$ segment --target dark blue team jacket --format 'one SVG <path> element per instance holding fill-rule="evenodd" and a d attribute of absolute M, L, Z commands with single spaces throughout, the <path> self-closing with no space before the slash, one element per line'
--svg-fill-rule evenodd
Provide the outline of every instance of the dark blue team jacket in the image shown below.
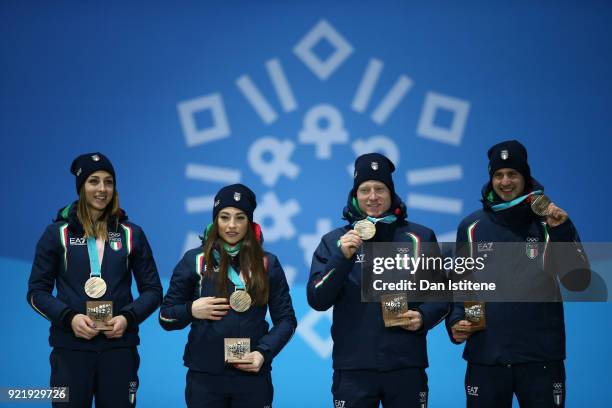
<path fill-rule="evenodd" d="M 159 322 L 165 330 L 180 330 L 191 324 L 189 335 L 184 354 L 184 365 L 191 369 L 212 374 L 251 375 L 230 367 L 226 367 L 224 361 L 224 338 L 250 338 L 251 350 L 260 351 L 264 357 L 264 363 L 259 373 L 270 372 L 272 360 L 289 341 L 297 327 L 297 323 L 285 275 L 277 257 L 269 252 L 265 252 L 269 285 L 269 297 L 267 306 L 251 306 L 246 312 L 237 312 L 231 309 L 221 320 L 195 319 L 191 313 L 191 304 L 200 297 L 216 296 L 216 280 L 208 278 L 204 273 L 206 262 L 204 258 L 203 247 L 188 250 L 175 268 L 170 282 L 170 286 L 163 300 L 159 315 Z M 265 319 L 268 308 L 273 325 L 272 330 Z M 227 294 L 234 292 L 234 287 L 230 282 Z"/>
<path fill-rule="evenodd" d="M 153 255 L 144 233 L 140 227 L 128 221 L 127 217 L 123 211 L 121 217 L 116 217 L 109 222 L 109 239 L 105 244 L 101 270 L 101 275 L 107 285 L 106 295 L 98 299 L 90 299 L 84 291 L 84 284 L 90 276 L 90 266 L 84 230 L 76 215 L 76 202 L 59 211 L 56 220 L 46 228 L 36 247 L 36 251 L 28 286 L 27 300 L 34 310 L 51 321 L 49 342 L 51 346 L 77 350 L 88 350 L 99 351 L 111 348 L 135 346 L 139 344 L 138 325 L 157 309 L 161 301 L 163 292 Z M 119 339 L 107 339 L 102 333 L 90 340 L 80 339 L 75 336 L 69 324 L 76 313 L 86 314 L 86 302 L 93 300 L 113 300 L 113 315 L 123 314 L 128 321 L 128 326 L 123 337 Z M 134 300 L 131 291 L 133 273 L 140 296 Z M 52 294 L 55 285 L 57 291 L 56 296 Z"/>
<path fill-rule="evenodd" d="M 520 287 L 548 286 L 557 292 L 557 298 L 561 298 L 557 279 L 571 290 L 581 290 L 588 286 L 590 279 L 589 264 L 581 245 L 579 235 L 570 219 L 553 229 L 547 226 L 544 218 L 536 216 L 526 202 L 495 213 L 490 207 L 500 201 L 491 191 L 490 184 L 486 184 L 482 191 L 483 208 L 466 217 L 458 226 L 456 253 L 464 257 L 471 247 L 477 257 L 478 243 L 515 242 L 524 246 L 528 238 L 541 243 L 550 242 L 569 242 L 574 244 L 563 248 L 563 254 L 549 251 L 544 261 L 545 252 L 541 250 L 534 259 L 529 258 L 524 251 L 512 260 L 516 266 L 513 278 Z M 485 307 L 486 315 L 486 329 L 475 333 L 468 339 L 462 356 L 472 364 L 494 365 L 561 360 L 565 359 L 565 331 L 563 302 L 517 302 L 513 303 L 487 302 Z M 445 321 L 452 342 L 451 326 L 464 317 L 463 303 L 456 303 Z M 487 268 L 495 268 L 495 252 L 487 252 Z M 544 190 L 540 184 L 532 180 L 533 190 Z"/>
<path fill-rule="evenodd" d="M 333 350 L 333 369 L 360 369 L 385 371 L 409 367 L 428 367 L 426 333 L 444 319 L 450 306 L 445 302 L 411 303 L 409 307 L 421 311 L 424 324 L 423 328 L 415 333 L 399 327 L 384 327 L 381 305 L 375 302 L 361 303 L 361 264 L 356 262 L 359 251 L 350 259 L 346 259 L 337 244 L 339 238 L 351 229 L 350 224 L 324 235 L 314 254 L 307 289 L 307 299 L 311 307 L 319 311 L 324 311 L 333 306 L 333 320 L 331 332 L 334 343 Z M 435 244 L 428 246 L 428 256 L 440 256 L 436 236 L 432 230 L 421 225 L 406 221 L 405 205 L 395 195 L 391 209 L 399 219 L 391 224 L 377 223 L 377 232 L 370 242 L 407 242 L 410 246 L 417 242 Z M 361 218 L 351 204 L 352 198 L 349 193 L 349 202 L 344 211 L 344 218 L 351 223 Z"/>

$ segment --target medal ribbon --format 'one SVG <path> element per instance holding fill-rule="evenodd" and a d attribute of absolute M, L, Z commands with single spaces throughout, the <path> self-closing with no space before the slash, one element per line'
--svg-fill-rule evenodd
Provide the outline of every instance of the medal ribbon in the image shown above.
<path fill-rule="evenodd" d="M 96 243 L 96 239 L 93 237 L 88 237 L 87 242 L 88 253 L 90 262 L 90 277 L 96 277 L 101 278 L 101 266 L 99 262 L 97 248 Z"/>
<path fill-rule="evenodd" d="M 237 290 L 246 290 L 246 287 L 244 283 L 237 272 L 236 271 L 232 266 L 231 264 L 228 264 L 228 276 L 231 281 L 235 286 Z M 215 249 L 214 251 L 213 249 L 213 255 L 217 263 L 220 263 L 220 256 L 219 252 Z"/>
<path fill-rule="evenodd" d="M 543 190 L 537 190 L 529 193 L 520 197 L 518 197 L 513 200 L 509 202 L 505 202 L 492 206 L 491 208 L 494 212 L 498 212 L 512 207 L 517 205 L 521 203 L 531 196 L 536 195 L 543 194 Z"/>
<path fill-rule="evenodd" d="M 378 222 L 384 223 L 386 224 L 390 224 L 396 221 L 397 219 L 396 215 L 391 214 L 381 218 L 377 218 L 369 216 L 365 217 L 365 219 L 366 219 L 374 224 Z M 360 220 L 356 221 L 351 225 L 355 226 L 355 224 Z"/>

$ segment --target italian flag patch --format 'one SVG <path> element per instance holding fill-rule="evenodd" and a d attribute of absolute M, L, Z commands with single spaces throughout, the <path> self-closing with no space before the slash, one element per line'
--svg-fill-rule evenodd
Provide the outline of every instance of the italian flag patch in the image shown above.
<path fill-rule="evenodd" d="M 120 239 L 116 239 L 109 242 L 110 247 L 114 250 L 117 251 L 118 251 L 122 248 L 122 244 Z"/>

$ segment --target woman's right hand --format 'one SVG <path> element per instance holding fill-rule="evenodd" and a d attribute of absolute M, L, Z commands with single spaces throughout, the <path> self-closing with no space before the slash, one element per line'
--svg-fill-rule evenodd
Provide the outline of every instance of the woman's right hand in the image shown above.
<path fill-rule="evenodd" d="M 208 297 L 202 297 L 192 302 L 191 312 L 193 316 L 198 319 L 221 320 L 227 313 L 230 308 L 226 298 Z"/>
<path fill-rule="evenodd" d="M 85 339 L 89 340 L 96 336 L 99 332 L 99 330 L 95 329 L 95 325 L 91 318 L 83 314 L 78 314 L 74 316 L 71 322 L 71 326 L 74 333 L 76 337 Z"/>

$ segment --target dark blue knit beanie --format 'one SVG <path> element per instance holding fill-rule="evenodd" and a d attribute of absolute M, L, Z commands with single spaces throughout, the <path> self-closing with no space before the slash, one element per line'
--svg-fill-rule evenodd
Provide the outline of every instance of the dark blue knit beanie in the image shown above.
<path fill-rule="evenodd" d="M 115 171 L 109 159 L 101 153 L 97 152 L 93 152 L 80 155 L 74 159 L 69 170 L 76 178 L 76 190 L 78 195 L 82 186 L 90 175 L 98 171 L 105 171 L 111 174 L 113 178 L 114 184 L 116 187 L 116 178 Z"/>
<path fill-rule="evenodd" d="M 221 188 L 215 196 L 213 210 L 213 221 L 215 220 L 218 214 L 223 208 L 230 207 L 234 207 L 244 211 L 250 221 L 253 222 L 253 213 L 257 205 L 255 193 L 246 186 L 242 184 L 234 184 Z"/>
<path fill-rule="evenodd" d="M 526 148 L 517 140 L 508 140 L 497 144 L 491 147 L 488 151 L 489 164 L 488 168 L 490 179 L 496 171 L 502 168 L 510 168 L 519 172 L 524 178 L 526 183 L 531 183 L 531 174 L 529 165 L 527 160 L 528 156 Z"/>
<path fill-rule="evenodd" d="M 385 184 L 389 188 L 392 198 L 395 194 L 394 183 L 391 175 L 395 170 L 394 164 L 385 156 L 379 153 L 369 153 L 359 156 L 355 161 L 353 195 L 355 195 L 359 186 L 364 182 L 372 180 L 379 181 Z"/>

